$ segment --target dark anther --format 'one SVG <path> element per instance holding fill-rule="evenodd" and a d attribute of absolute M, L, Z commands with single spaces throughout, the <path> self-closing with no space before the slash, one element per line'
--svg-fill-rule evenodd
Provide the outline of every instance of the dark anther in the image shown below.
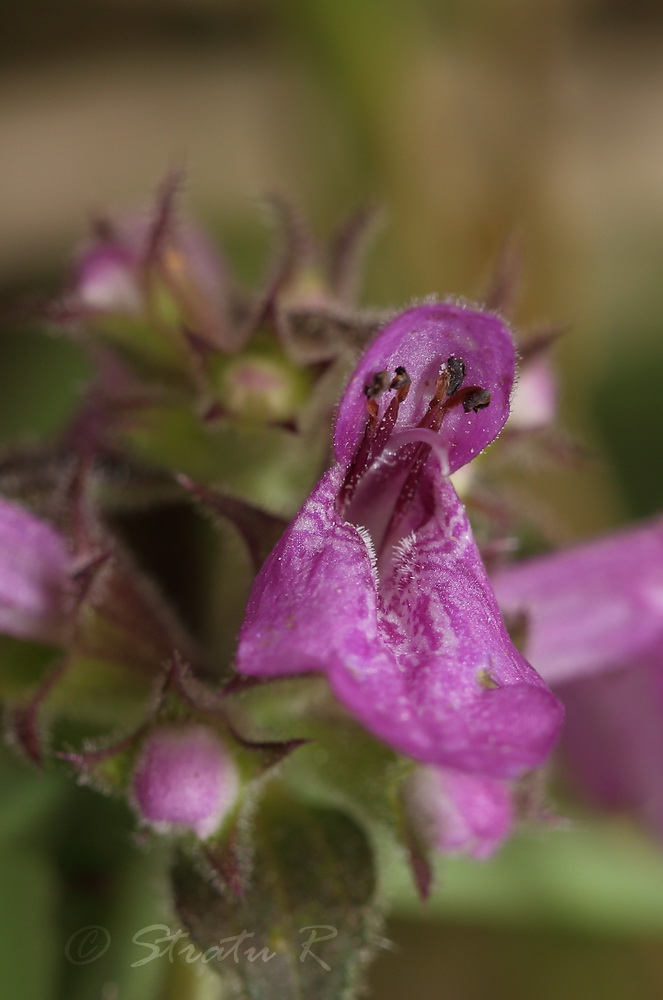
<path fill-rule="evenodd" d="M 381 371 L 376 373 L 372 377 L 371 382 L 364 386 L 364 393 L 369 400 L 378 398 L 381 395 L 390 387 L 390 373 L 387 371 Z"/>
<path fill-rule="evenodd" d="M 481 409 L 485 408 L 491 403 L 491 395 L 490 391 L 479 387 L 472 387 L 467 390 L 462 401 L 463 408 L 466 413 L 472 411 L 477 412 Z"/>
<path fill-rule="evenodd" d="M 447 378 L 447 387 L 446 392 L 447 396 L 453 395 L 461 386 L 465 378 L 466 372 L 466 367 L 464 361 L 451 355 L 446 362 Z"/>
<path fill-rule="evenodd" d="M 403 366 L 397 366 L 394 371 L 394 376 L 390 383 L 389 388 L 392 390 L 402 390 L 410 387 L 411 380 L 406 370 Z"/>

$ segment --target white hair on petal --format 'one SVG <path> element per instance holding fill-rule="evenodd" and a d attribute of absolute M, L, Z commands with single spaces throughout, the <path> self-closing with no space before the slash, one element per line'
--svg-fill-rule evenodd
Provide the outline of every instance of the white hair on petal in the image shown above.
<path fill-rule="evenodd" d="M 366 547 L 369 558 L 372 573 L 377 587 L 378 581 L 377 555 L 373 539 L 368 528 L 363 525 L 356 525 L 355 528 L 358 534 L 364 543 Z"/>
<path fill-rule="evenodd" d="M 411 560 L 417 541 L 415 532 L 413 531 L 401 539 L 393 548 L 392 563 L 398 570 L 408 569 L 410 565 Z"/>

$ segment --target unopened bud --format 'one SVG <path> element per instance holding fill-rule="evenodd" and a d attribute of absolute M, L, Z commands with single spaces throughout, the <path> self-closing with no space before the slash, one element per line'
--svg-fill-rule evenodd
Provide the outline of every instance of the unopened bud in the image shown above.
<path fill-rule="evenodd" d="M 64 628 L 67 575 L 70 556 L 64 538 L 47 523 L 18 505 L 0 498 L 0 632 L 20 638 L 36 641 L 59 642 Z"/>
<path fill-rule="evenodd" d="M 109 222 L 91 243 L 87 245 L 77 259 L 68 304 L 75 314 L 94 319 L 100 332 L 118 339 L 117 321 L 131 319 L 140 325 L 133 328 L 133 337 L 141 340 L 141 324 L 153 325 L 163 337 L 169 329 L 179 336 L 182 329 L 190 329 L 203 342 L 222 351 L 234 347 L 229 311 L 227 270 L 223 261 L 202 232 L 190 224 L 172 218 L 160 219 L 165 207 L 158 205 L 154 218 L 138 214 Z M 155 242 L 155 228 L 159 221 L 163 221 L 163 231 Z"/>
<path fill-rule="evenodd" d="M 462 853 L 478 859 L 487 858 L 495 852 L 512 832 L 513 818 L 512 793 L 506 781 L 463 773 L 443 767 L 420 767 L 408 780 L 406 791 L 406 804 L 412 820 L 421 835 L 433 849 L 445 853 Z"/>
<path fill-rule="evenodd" d="M 165 832 L 178 827 L 191 829 L 203 840 L 215 832 L 236 801 L 239 787 L 239 780 L 235 764 L 215 733 L 204 725 L 172 726 L 155 729 L 147 739 L 140 753 L 133 779 L 133 793 L 138 812 L 142 820 L 159 831 Z"/>
<path fill-rule="evenodd" d="M 306 397 L 307 380 L 305 373 L 296 367 L 287 359 L 255 354 L 248 354 L 225 362 L 218 384 L 218 396 L 222 408 L 230 414 L 250 420 L 269 422 L 284 422 L 295 417 Z"/>

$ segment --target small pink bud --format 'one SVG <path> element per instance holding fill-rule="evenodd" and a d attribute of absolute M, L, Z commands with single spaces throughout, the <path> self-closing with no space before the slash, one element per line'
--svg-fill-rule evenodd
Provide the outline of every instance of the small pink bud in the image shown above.
<path fill-rule="evenodd" d="M 111 312 L 131 315 L 140 313 L 143 305 L 139 276 L 139 260 L 128 248 L 121 245 L 108 243 L 92 247 L 80 260 L 76 269 L 75 286 L 78 300 L 83 307 L 102 312 Z"/>
<path fill-rule="evenodd" d="M 219 381 L 219 396 L 225 409 L 234 415 L 260 421 L 285 421 L 294 417 L 306 396 L 306 384 L 301 372 L 284 358 L 278 359 L 256 354 L 232 358 L 225 367 Z"/>
<path fill-rule="evenodd" d="M 64 624 L 67 575 L 69 556 L 65 541 L 49 524 L 16 504 L 0 498 L 0 632 L 19 638 L 56 643 L 61 637 Z"/>
<path fill-rule="evenodd" d="M 200 838 L 205 839 L 215 832 L 237 798 L 239 783 L 236 767 L 215 733 L 204 725 L 190 725 L 185 727 L 173 726 L 157 729 L 150 734 L 141 751 L 133 778 L 133 790 L 139 814 L 146 823 L 164 833 L 172 827 L 185 827 L 193 830 Z"/>
<path fill-rule="evenodd" d="M 511 834 L 514 821 L 512 794 L 506 781 L 467 774 L 441 767 L 422 767 L 410 778 L 406 793 L 406 799 L 411 816 L 420 833 L 433 849 L 446 853 L 462 853 L 477 859 L 484 859 L 492 855 Z"/>
<path fill-rule="evenodd" d="M 159 313 L 163 322 L 174 322 L 192 331 L 205 342 L 222 349 L 230 347 L 231 325 L 228 312 L 229 277 L 225 263 L 203 233 L 191 224 L 170 218 L 159 243 L 151 246 L 164 207 L 160 205 L 155 216 L 136 214 L 113 220 L 109 230 L 98 235 L 81 250 L 75 263 L 71 291 L 74 304 L 85 314 L 90 313 L 102 320 L 106 318 L 139 317 L 152 323 Z"/>

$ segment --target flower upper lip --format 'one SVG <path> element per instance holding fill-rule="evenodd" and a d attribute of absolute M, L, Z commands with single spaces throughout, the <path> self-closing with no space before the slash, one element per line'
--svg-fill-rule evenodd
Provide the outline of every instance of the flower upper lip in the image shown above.
<path fill-rule="evenodd" d="M 399 427 L 415 427 L 424 416 L 434 393 L 441 367 L 452 357 L 463 360 L 466 370 L 464 385 L 483 388 L 491 394 L 491 405 L 482 415 L 482 420 L 469 424 L 461 407 L 455 407 L 445 418 L 442 438 L 448 448 L 451 473 L 470 461 L 497 436 L 508 416 L 510 395 L 515 373 L 515 353 L 509 331 L 495 316 L 458 305 L 438 304 L 408 309 L 385 327 L 360 360 L 348 384 L 340 404 L 334 432 L 334 450 L 337 461 L 346 467 L 352 461 L 364 431 L 366 420 L 366 400 L 364 389 L 377 372 L 394 372 L 397 367 L 405 367 L 411 381 L 411 389 L 399 409 Z M 445 330 L 445 337 L 440 337 L 440 328 Z"/>

